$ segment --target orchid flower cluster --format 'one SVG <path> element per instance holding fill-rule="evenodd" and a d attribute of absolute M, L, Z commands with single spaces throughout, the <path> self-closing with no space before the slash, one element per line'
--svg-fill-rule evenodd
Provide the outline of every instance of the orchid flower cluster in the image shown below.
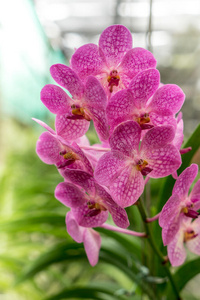
<path fill-rule="evenodd" d="M 143 192 L 149 178 L 161 178 L 170 175 L 177 179 L 173 189 L 172 195 L 163 208 L 159 216 L 159 224 L 162 228 L 163 243 L 167 246 L 169 260 L 173 266 L 178 266 L 184 262 L 186 255 L 184 244 L 193 252 L 200 255 L 200 220 L 198 211 L 200 207 L 200 179 L 195 185 L 188 197 L 188 191 L 198 172 L 197 164 L 193 164 L 177 176 L 177 169 L 182 165 L 181 155 L 189 149 L 180 149 L 183 141 L 183 122 L 180 110 L 184 102 L 185 96 L 181 88 L 174 84 L 161 84 L 159 72 L 156 68 L 156 61 L 152 53 L 142 48 L 132 48 L 132 35 L 128 29 L 121 25 L 112 25 L 104 30 L 100 36 L 98 46 L 94 44 L 87 44 L 77 49 L 71 58 L 70 67 L 62 64 L 56 64 L 50 67 L 51 75 L 57 84 L 46 84 L 41 92 L 41 100 L 51 113 L 55 114 L 55 131 L 42 121 L 34 119 L 47 130 L 39 138 L 36 149 L 37 154 L 44 163 L 55 165 L 63 180 L 55 189 L 55 197 L 62 203 L 71 209 L 66 216 L 67 231 L 76 242 L 83 243 L 89 262 L 93 266 L 97 263 L 101 244 L 100 234 L 92 228 L 100 226 L 126 233 L 129 222 L 125 208 L 136 204 Z M 100 140 L 99 144 L 91 145 L 85 135 L 92 121 Z M 109 212 L 116 226 L 106 225 Z"/>

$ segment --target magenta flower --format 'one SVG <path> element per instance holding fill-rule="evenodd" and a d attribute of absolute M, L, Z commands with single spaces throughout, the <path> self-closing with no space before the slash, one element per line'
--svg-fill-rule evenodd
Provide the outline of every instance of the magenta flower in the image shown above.
<path fill-rule="evenodd" d="M 85 155 L 78 145 L 74 141 L 72 144 L 68 143 L 58 136 L 49 132 L 43 132 L 40 136 L 37 142 L 36 149 L 37 154 L 44 163 L 49 164 L 54 164 L 59 170 L 62 173 L 65 168 L 80 169 L 84 170 L 93 175 L 93 169 L 90 162 Z"/>
<path fill-rule="evenodd" d="M 149 69 L 139 73 L 130 83 L 127 89 L 117 92 L 110 100 L 107 107 L 107 111 L 108 121 L 112 129 L 121 122 L 128 120 L 135 120 L 141 127 L 141 129 L 148 129 L 160 125 L 165 125 L 169 124 L 174 126 L 176 128 L 177 123 L 174 115 L 179 111 L 183 104 L 185 96 L 181 89 L 176 85 L 170 84 L 164 85 L 159 88 L 160 78 L 159 72 L 155 69 Z"/>
<path fill-rule="evenodd" d="M 176 147 L 171 144 L 175 133 L 174 129 L 171 125 L 160 126 L 150 129 L 145 135 L 141 143 L 140 150 L 139 145 L 141 137 L 141 129 L 138 123 L 131 121 L 122 123 L 116 127 L 110 139 L 110 143 L 111 151 L 103 155 L 100 159 L 95 170 L 95 179 L 101 184 L 110 187 L 111 194 L 116 202 L 122 207 L 126 207 L 135 203 L 143 192 L 144 186 L 144 181 L 143 176 L 149 175 L 147 176 L 154 178 L 166 177 L 180 167 L 181 163 L 181 157 L 179 152 Z"/>
<path fill-rule="evenodd" d="M 200 209 L 200 180 L 197 181 L 194 187 L 188 196 L 189 189 L 191 185 L 198 173 L 198 167 L 196 164 L 192 164 L 192 165 L 184 170 L 177 179 L 172 192 L 172 195 L 166 203 L 163 208 L 159 217 L 159 224 L 162 228 L 162 235 L 164 246 L 170 243 L 179 229 L 182 219 L 186 217 L 192 218 L 198 218 L 199 213 L 196 211 Z"/>
<path fill-rule="evenodd" d="M 186 258 L 186 251 L 184 245 L 193 253 L 199 255 L 200 255 L 200 218 L 194 220 L 194 221 L 184 218 L 181 222 L 179 229 L 167 247 L 168 256 L 172 266 L 178 266 L 184 263 L 184 262 Z"/>
<path fill-rule="evenodd" d="M 55 193 L 55 197 L 66 206 L 70 207 L 76 220 L 80 226 L 87 227 L 96 227 L 101 225 L 107 220 L 108 216 L 108 212 L 110 212 L 114 221 L 116 225 L 123 228 L 127 228 L 129 224 L 128 218 L 125 210 L 117 205 L 113 200 L 109 193 L 95 181 L 93 177 L 87 173 L 83 171 L 73 170 L 65 170 L 64 175 L 67 179 L 75 183 L 64 182 L 60 183 L 56 188 Z"/>
<path fill-rule="evenodd" d="M 92 76 L 89 76 L 86 81 L 85 86 L 81 81 L 75 72 L 65 65 L 57 64 L 50 67 L 51 74 L 55 81 L 70 92 L 73 98 L 69 97 L 65 91 L 56 85 L 49 84 L 44 87 L 41 92 L 41 99 L 44 104 L 52 113 L 56 114 L 55 126 L 57 135 L 61 136 L 65 139 L 72 140 L 82 136 L 87 132 L 91 120 L 93 120 L 95 128 L 101 139 L 106 140 L 109 134 L 105 110 L 107 102 L 107 97 L 102 87 L 96 78 Z"/>
<path fill-rule="evenodd" d="M 88 228 L 80 226 L 73 215 L 72 211 L 71 211 L 67 213 L 66 217 L 66 221 L 67 231 L 70 235 L 77 243 L 82 243 L 83 241 L 84 246 L 89 262 L 92 266 L 95 266 L 98 262 L 99 255 L 99 251 L 101 246 L 101 239 L 100 235 L 96 231 L 91 228 Z"/>
<path fill-rule="evenodd" d="M 85 80 L 90 75 L 96 76 L 100 81 L 108 95 L 113 92 L 126 88 L 133 77 L 141 71 L 150 68 L 156 68 L 156 61 L 152 53 L 142 48 L 136 48 L 132 49 L 132 36 L 129 30 L 122 25 L 112 25 L 105 29 L 102 33 L 99 40 L 99 46 L 92 44 L 87 44 L 77 49 L 71 59 L 71 68 L 78 74 L 81 79 Z"/>

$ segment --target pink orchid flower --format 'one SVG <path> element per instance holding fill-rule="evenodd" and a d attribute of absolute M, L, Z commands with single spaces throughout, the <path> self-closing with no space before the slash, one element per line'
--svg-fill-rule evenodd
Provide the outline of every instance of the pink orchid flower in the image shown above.
<path fill-rule="evenodd" d="M 103 155 L 100 159 L 94 172 L 96 180 L 101 184 L 110 187 L 111 194 L 116 202 L 122 207 L 130 206 L 136 202 L 144 190 L 144 181 L 143 176 L 149 175 L 149 177 L 156 178 L 164 177 L 169 175 L 181 166 L 181 157 L 179 152 L 176 147 L 170 144 L 174 138 L 175 131 L 173 126 L 168 125 L 155 127 L 149 130 L 145 135 L 141 143 L 140 150 L 139 145 L 141 137 L 141 127 L 134 121 L 126 121 L 116 127 L 110 139 L 110 143 L 111 151 Z"/>
<path fill-rule="evenodd" d="M 75 72 L 65 65 L 58 64 L 51 66 L 50 71 L 52 76 L 57 83 L 66 89 L 72 94 L 72 99 L 63 89 L 56 85 L 50 84 L 44 86 L 41 92 L 41 100 L 44 104 L 52 113 L 56 114 L 55 126 L 57 135 L 61 136 L 65 139 L 72 140 L 82 136 L 87 132 L 91 120 L 93 120 L 95 128 L 101 139 L 105 140 L 109 137 L 108 126 L 105 111 L 107 101 L 107 97 L 102 87 L 96 78 L 92 76 L 89 76 L 84 85 Z"/>
<path fill-rule="evenodd" d="M 100 81 L 109 97 L 114 92 L 126 88 L 133 77 L 141 71 L 150 68 L 156 68 L 156 61 L 151 52 L 142 48 L 136 48 L 132 49 L 132 36 L 130 31 L 122 25 L 112 25 L 105 29 L 102 33 L 99 40 L 99 46 L 92 44 L 87 44 L 77 49 L 71 59 L 71 68 L 84 80 L 90 75 L 96 76 Z"/>
<path fill-rule="evenodd" d="M 184 245 L 188 248 L 188 250 L 195 254 L 200 255 L 200 218 L 194 220 L 194 221 L 184 218 L 181 222 L 179 229 L 167 247 L 168 256 L 172 266 L 178 266 L 184 263 L 184 262 L 186 258 L 186 251 Z"/>
<path fill-rule="evenodd" d="M 95 266 L 98 262 L 99 257 L 99 253 L 101 245 L 101 239 L 100 235 L 96 231 L 91 228 L 88 228 L 80 226 L 77 222 L 74 216 L 72 211 L 69 211 L 66 216 L 66 223 L 67 231 L 72 238 L 78 243 L 82 243 L 83 242 L 87 257 L 91 266 Z"/>
<path fill-rule="evenodd" d="M 191 185 L 198 173 L 198 167 L 196 164 L 192 164 L 192 165 L 184 170 L 180 175 L 176 181 L 172 192 L 172 196 L 169 199 L 164 206 L 159 217 L 159 224 L 162 228 L 162 236 L 164 245 L 169 244 L 179 229 L 182 219 L 186 217 L 191 218 L 197 218 L 199 214 L 197 212 L 200 208 L 200 180 L 197 181 L 194 187 L 188 196 L 189 189 Z"/>
<path fill-rule="evenodd" d="M 96 227 L 101 225 L 107 220 L 109 211 L 116 225 L 122 228 L 127 228 L 129 224 L 128 218 L 125 210 L 117 205 L 112 198 L 106 189 L 101 186 L 96 182 L 92 176 L 85 172 L 80 170 L 65 170 L 64 177 L 72 182 L 63 182 L 58 184 L 55 191 L 55 197 L 62 203 L 66 206 L 70 207 L 76 220 L 80 226 L 87 227 Z"/>
<path fill-rule="evenodd" d="M 41 134 L 37 142 L 36 147 L 36 153 L 44 163 L 49 164 L 55 164 L 61 174 L 66 167 L 74 169 L 81 169 L 93 174 L 93 170 L 92 166 L 90 162 L 78 145 L 78 144 L 74 142 L 70 143 L 65 141 L 62 137 L 57 136 L 53 130 L 51 134 L 49 131 Z"/>
<path fill-rule="evenodd" d="M 137 74 L 130 83 L 127 89 L 117 92 L 115 95 L 111 97 L 106 109 L 109 123 L 112 129 L 120 123 L 127 120 L 135 120 L 141 127 L 141 129 L 148 129 L 160 125 L 165 125 L 169 124 L 174 126 L 176 129 L 177 123 L 175 117 L 175 115 L 181 108 L 183 104 L 185 96 L 181 89 L 176 85 L 172 84 L 162 85 L 159 89 L 160 77 L 158 70 L 154 69 L 148 69 Z"/>

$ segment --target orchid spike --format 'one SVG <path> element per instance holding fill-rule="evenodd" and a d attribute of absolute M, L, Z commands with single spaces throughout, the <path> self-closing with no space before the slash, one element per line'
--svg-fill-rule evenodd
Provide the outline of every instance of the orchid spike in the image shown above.
<path fill-rule="evenodd" d="M 66 170 L 65 174 L 65 178 L 75 183 L 64 182 L 60 183 L 56 188 L 55 193 L 55 197 L 66 206 L 71 207 L 72 212 L 78 223 L 80 225 L 84 227 L 96 227 L 101 225 L 107 220 L 109 211 L 116 225 L 123 228 L 127 228 L 129 224 L 128 218 L 125 210 L 116 204 L 106 189 L 99 185 L 94 179 L 94 178 L 85 172 L 76 170 Z"/>
<path fill-rule="evenodd" d="M 62 89 L 59 86 L 51 84 L 44 86 L 41 92 L 41 100 L 44 104 L 52 113 L 56 114 L 55 126 L 57 135 L 61 136 L 65 139 L 69 140 L 73 140 L 84 135 L 88 130 L 91 120 L 93 120 L 95 128 L 101 139 L 105 140 L 109 137 L 108 126 L 105 111 L 107 100 L 106 94 L 98 81 L 95 77 L 91 76 L 88 77 L 85 84 L 83 84 L 75 72 L 65 65 L 57 64 L 50 67 L 51 74 L 55 81 L 70 92 L 72 96 L 72 98 Z"/>
<path fill-rule="evenodd" d="M 197 212 L 200 208 L 200 180 L 197 181 L 194 187 L 188 196 L 189 189 L 191 185 L 198 173 L 198 167 L 196 164 L 192 164 L 192 165 L 184 170 L 177 179 L 172 192 L 172 195 L 166 203 L 163 208 L 160 215 L 159 220 L 159 224 L 162 228 L 162 235 L 164 246 L 170 243 L 179 229 L 182 219 L 187 217 L 192 219 L 197 218 L 199 214 Z"/>
<path fill-rule="evenodd" d="M 114 93 L 119 90 L 126 88 L 134 76 L 140 72 L 147 69 L 156 67 L 156 61 L 151 52 L 142 48 L 136 48 L 132 49 L 132 36 L 130 31 L 123 25 L 112 25 L 105 29 L 102 33 L 99 40 L 99 46 L 92 44 L 87 44 L 76 50 L 71 59 L 71 68 L 84 80 L 90 75 L 96 76 L 100 81 L 108 95 L 110 97 L 111 93 Z"/>
<path fill-rule="evenodd" d="M 171 125 L 160 126 L 150 129 L 145 135 L 141 143 L 141 146 L 139 150 L 139 145 L 141 137 L 141 128 L 138 123 L 131 121 L 127 121 L 117 126 L 110 138 L 110 143 L 111 151 L 103 155 L 100 159 L 94 172 L 96 180 L 101 184 L 109 187 L 114 200 L 122 207 L 130 206 L 136 202 L 144 190 L 144 181 L 143 176 L 147 175 L 152 178 L 158 178 L 168 176 L 181 166 L 181 159 L 180 154 L 176 147 L 170 144 L 174 137 L 174 129 Z"/>
<path fill-rule="evenodd" d="M 109 124 L 111 127 L 111 131 L 120 123 L 127 120 L 135 120 L 141 127 L 141 129 L 149 129 L 155 126 L 162 125 L 173 125 L 176 129 L 177 123 L 174 115 L 179 111 L 183 104 L 185 96 L 181 89 L 178 86 L 171 84 L 164 85 L 159 88 L 160 78 L 159 72 L 155 69 L 149 69 L 139 73 L 130 83 L 127 89 L 120 91 L 111 97 L 106 110 Z"/>
<path fill-rule="evenodd" d="M 91 266 L 95 266 L 98 262 L 99 257 L 99 253 L 101 245 L 101 239 L 100 235 L 96 231 L 91 228 L 88 228 L 80 226 L 77 222 L 74 216 L 72 211 L 69 211 L 66 216 L 66 223 L 67 231 L 72 238 L 78 243 L 82 243 L 83 242 L 87 257 Z"/>

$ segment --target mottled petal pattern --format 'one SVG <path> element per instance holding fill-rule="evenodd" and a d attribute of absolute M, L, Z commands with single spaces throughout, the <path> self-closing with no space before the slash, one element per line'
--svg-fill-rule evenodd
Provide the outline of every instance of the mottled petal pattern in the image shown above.
<path fill-rule="evenodd" d="M 191 185 L 198 173 L 198 167 L 196 164 L 192 164 L 192 165 L 183 171 L 178 178 L 174 186 L 172 193 L 173 195 L 175 194 L 179 195 L 179 197 L 183 198 L 188 196 L 189 189 Z"/>
<path fill-rule="evenodd" d="M 105 153 L 99 160 L 99 161 L 94 172 L 95 179 L 101 184 L 107 186 L 109 186 L 111 182 L 115 179 L 125 166 L 125 158 L 123 154 L 117 151 L 113 151 L 111 152 Z"/>
<path fill-rule="evenodd" d="M 137 47 L 139 48 L 134 48 L 128 51 L 123 58 L 118 70 L 124 73 L 131 78 L 132 78 L 140 72 L 147 69 L 156 67 L 156 61 L 152 53 L 149 51 L 145 49 L 141 48 Z"/>
<path fill-rule="evenodd" d="M 168 254 L 169 259 L 173 267 L 174 266 L 178 266 L 182 264 L 185 260 L 186 256 L 186 252 L 184 248 L 183 241 L 183 231 L 180 230 L 176 235 L 167 248 Z"/>
<path fill-rule="evenodd" d="M 91 227 L 89 228 L 101 226 L 107 220 L 108 216 L 108 211 L 102 211 L 98 214 L 93 216 L 90 215 L 91 211 L 88 207 L 86 202 L 85 204 L 81 206 L 76 208 L 72 208 L 72 211 L 75 218 L 80 226 L 87 227 Z"/>
<path fill-rule="evenodd" d="M 105 29 L 102 33 L 99 40 L 99 45 L 101 49 L 102 49 L 106 57 L 106 60 L 109 66 L 110 67 L 114 67 L 115 69 L 117 65 L 118 65 L 125 54 L 126 52 L 132 48 L 132 36 L 130 32 L 125 26 L 121 25 L 112 25 Z"/>
<path fill-rule="evenodd" d="M 55 198 L 57 199 L 66 206 L 71 207 L 78 207 L 82 205 L 86 202 L 88 201 L 88 199 L 87 195 L 76 186 L 73 184 L 66 182 L 62 182 L 58 184 L 55 190 Z"/>
<path fill-rule="evenodd" d="M 85 228 L 82 227 L 78 225 L 78 224 L 74 217 L 72 212 L 70 211 L 69 211 L 66 216 L 66 223 L 67 231 L 72 238 L 78 243 L 82 243 L 83 241 L 83 239 Z"/>
<path fill-rule="evenodd" d="M 111 193 L 115 201 L 118 205 L 122 207 L 126 207 L 134 204 L 138 199 L 141 195 L 144 189 L 144 181 L 143 177 L 140 172 L 131 166 L 124 168 L 120 173 L 117 178 L 114 179 L 110 187 Z"/>
<path fill-rule="evenodd" d="M 49 111 L 55 114 L 64 114 L 71 110 L 72 99 L 58 86 L 51 84 L 47 84 L 49 85 L 45 85 L 41 91 L 40 98 L 41 96 L 41 100 L 45 106 L 49 109 Z"/>
<path fill-rule="evenodd" d="M 71 61 L 71 68 L 78 74 L 81 79 L 85 79 L 87 76 L 92 75 L 94 76 L 102 72 L 105 67 L 105 60 L 103 52 L 99 48 L 97 45 L 93 44 L 87 44 L 83 46 L 79 48 L 78 48 L 72 56 Z"/>
<path fill-rule="evenodd" d="M 58 115 L 56 116 L 55 125 L 57 134 L 67 140 L 73 140 L 78 138 L 84 135 L 87 131 L 90 125 L 90 122 L 84 119 L 72 120 L 74 119 L 67 119 L 68 115 L 62 114 L 63 115 Z"/>
<path fill-rule="evenodd" d="M 37 154 L 44 163 L 49 164 L 56 164 L 60 159 L 59 151 L 60 152 L 62 148 L 62 147 L 61 143 L 51 134 L 49 132 L 45 132 L 41 134 L 37 142 L 36 147 L 36 152 Z"/>
<path fill-rule="evenodd" d="M 167 109 L 171 110 L 171 112 L 175 114 L 176 113 L 180 110 L 184 102 L 185 96 L 182 90 L 176 85 L 172 84 L 168 84 L 163 86 L 158 89 L 153 97 L 151 102 L 149 106 L 152 110 L 158 111 L 164 111 Z"/>
<path fill-rule="evenodd" d="M 137 154 L 141 135 L 141 129 L 137 122 L 132 121 L 128 121 L 123 123 L 122 123 L 116 127 L 110 139 L 110 146 L 112 150 L 116 150 L 126 155 L 131 156 L 131 154 L 134 150 Z"/>
<path fill-rule="evenodd" d="M 84 86 L 77 74 L 71 69 L 67 66 L 62 64 L 56 64 L 51 66 L 50 71 L 53 78 L 58 84 L 68 90 L 74 98 L 81 99 L 84 92 Z"/>
<path fill-rule="evenodd" d="M 160 81 L 160 75 L 158 70 L 154 69 L 149 69 L 139 73 L 138 75 L 134 77 L 134 79 L 130 82 L 129 87 L 129 88 L 132 92 L 134 97 L 134 102 L 137 107 L 140 108 L 145 106 L 148 100 L 155 92 L 159 85 Z"/>
<path fill-rule="evenodd" d="M 99 109 L 105 109 L 106 107 L 107 101 L 107 97 L 105 92 L 98 80 L 94 77 L 93 76 L 89 76 L 87 79 L 85 86 L 85 102 L 90 106 L 97 107 L 95 108 L 99 107 Z"/>

